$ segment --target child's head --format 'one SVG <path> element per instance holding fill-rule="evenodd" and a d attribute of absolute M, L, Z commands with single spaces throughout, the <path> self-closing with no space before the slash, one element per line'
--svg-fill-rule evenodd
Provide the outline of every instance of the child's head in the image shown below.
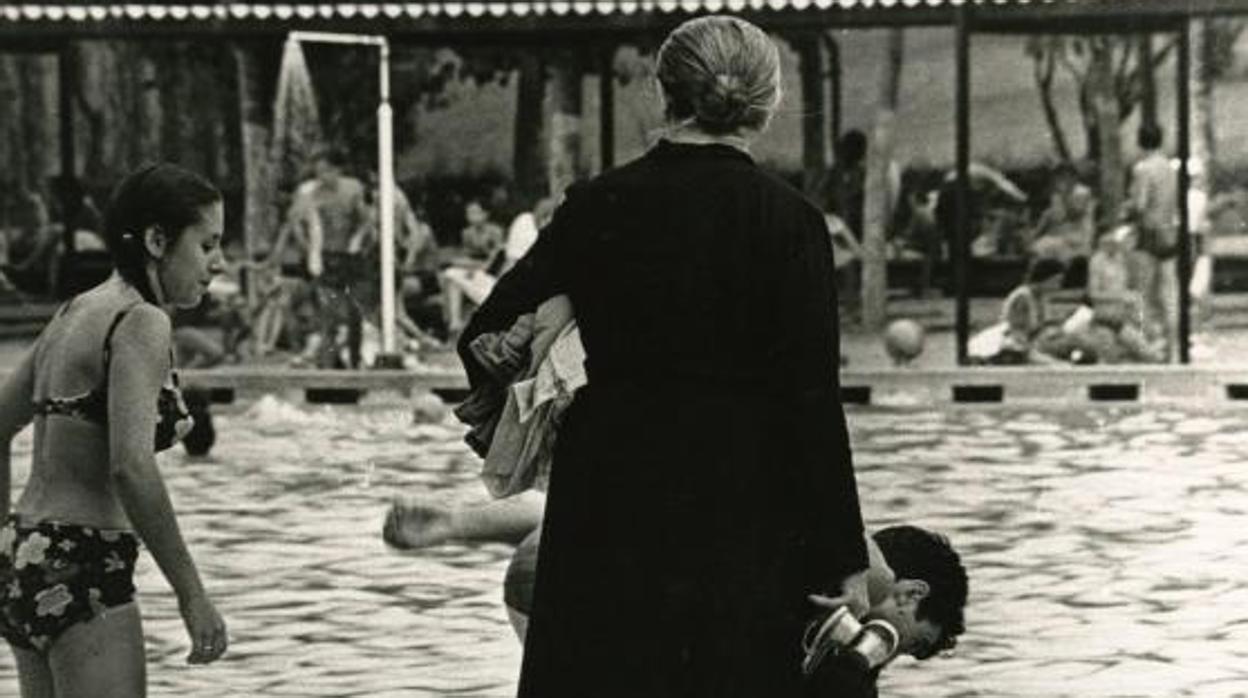
<path fill-rule="evenodd" d="M 488 214 L 486 210 L 479 200 L 473 199 L 467 202 L 465 206 L 465 217 L 469 225 L 480 225 L 484 223 L 488 220 Z"/>
<path fill-rule="evenodd" d="M 1102 229 L 1098 235 L 1096 246 L 1097 251 L 1109 255 L 1113 255 L 1119 253 L 1122 249 L 1122 244 L 1117 233 L 1117 229 Z"/>
<path fill-rule="evenodd" d="M 1138 232 L 1135 226 L 1131 224 L 1124 224 L 1115 229 L 1112 233 L 1118 243 L 1120 249 L 1125 252 L 1133 251 L 1138 247 Z"/>
<path fill-rule="evenodd" d="M 196 458 L 207 457 L 215 443 L 216 435 L 209 407 L 211 401 L 209 392 L 194 388 L 183 391 L 183 395 L 188 411 L 194 420 L 192 428 L 182 439 L 183 445 L 189 455 Z"/>

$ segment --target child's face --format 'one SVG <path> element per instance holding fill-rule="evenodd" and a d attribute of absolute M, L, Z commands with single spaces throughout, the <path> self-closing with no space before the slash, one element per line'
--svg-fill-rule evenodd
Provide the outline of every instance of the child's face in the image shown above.
<path fill-rule="evenodd" d="M 1100 236 L 1098 243 L 1098 251 L 1108 255 L 1113 255 L 1118 253 L 1121 249 L 1120 243 L 1112 232 L 1108 232 Z"/>

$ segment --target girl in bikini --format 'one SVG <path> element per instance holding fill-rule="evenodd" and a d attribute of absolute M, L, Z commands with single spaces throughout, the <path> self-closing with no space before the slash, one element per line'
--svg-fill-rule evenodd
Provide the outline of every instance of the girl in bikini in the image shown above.
<path fill-rule="evenodd" d="M 226 651 L 225 624 L 207 595 L 180 532 L 153 454 L 174 444 L 191 426 L 172 365 L 170 312 L 199 304 L 211 278 L 221 270 L 222 196 L 216 188 L 197 175 L 171 164 L 148 165 L 126 177 L 113 195 L 104 228 L 117 271 L 109 279 L 63 305 L 0 389 L 0 517 L 0 632 L 15 654 L 23 698 L 133 697 L 146 695 L 144 642 L 139 610 L 134 600 L 133 571 L 140 541 L 147 547 L 176 594 L 191 644 L 189 663 L 211 663 Z M 11 441 L 32 420 L 35 434 L 28 482 L 15 506 L 9 507 Z"/>

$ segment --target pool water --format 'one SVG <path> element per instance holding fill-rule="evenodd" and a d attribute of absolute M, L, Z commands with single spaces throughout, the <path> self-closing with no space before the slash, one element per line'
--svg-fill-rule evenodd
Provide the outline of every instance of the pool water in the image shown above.
<path fill-rule="evenodd" d="M 968 628 L 955 656 L 921 663 L 901 659 L 883 675 L 881 694 L 906 698 L 945 696 L 1227 696 L 1248 694 L 1248 504 L 1241 464 L 1248 460 L 1247 413 L 1126 409 L 996 410 L 968 409 L 939 411 L 854 410 L 850 415 L 865 518 L 873 528 L 905 521 L 941 530 L 954 539 L 972 576 Z M 161 462 L 187 541 L 230 627 L 232 646 L 226 659 L 207 667 L 186 666 L 187 643 L 172 595 L 149 557 L 143 555 L 137 580 L 148 639 L 152 696 L 512 696 L 521 654 L 502 605 L 501 583 L 511 549 L 502 545 L 450 545 L 413 554 L 386 549 L 377 533 L 389 499 L 395 493 L 421 494 L 452 505 L 485 501 L 475 458 L 462 442 L 463 429 L 454 423 L 415 424 L 401 403 L 348 407 L 305 406 L 268 398 L 217 414 L 219 442 L 211 461 L 188 461 L 177 448 Z M 15 443 L 15 482 L 19 487 L 26 477 L 30 448 L 29 431 Z M 0 696 L 18 695 L 11 657 L 0 651 Z"/>

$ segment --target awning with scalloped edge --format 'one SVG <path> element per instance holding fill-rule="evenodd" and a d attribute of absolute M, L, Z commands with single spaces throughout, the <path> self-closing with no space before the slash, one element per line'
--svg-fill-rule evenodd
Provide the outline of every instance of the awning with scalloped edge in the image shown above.
<path fill-rule="evenodd" d="M 99 3 L 85 2 L 63 3 L 13 3 L 0 8 L 0 22 L 21 23 L 42 23 L 119 21 L 172 23 L 206 21 L 300 21 L 344 19 L 402 20 L 432 17 L 461 18 L 628 15 L 642 13 L 746 12 L 826 10 L 860 11 L 885 10 L 904 12 L 909 9 L 956 7 L 965 4 L 990 7 L 1095 4 L 1106 0 L 570 0 L 540 0 L 525 2 L 499 0 L 476 2 L 427 1 L 423 2 L 321 3 Z"/>

